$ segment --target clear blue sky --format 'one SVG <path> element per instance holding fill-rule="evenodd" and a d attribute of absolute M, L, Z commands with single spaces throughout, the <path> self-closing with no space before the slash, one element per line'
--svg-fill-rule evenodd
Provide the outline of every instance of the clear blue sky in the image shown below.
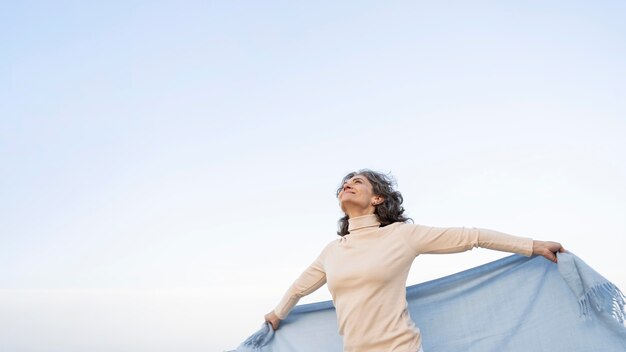
<path fill-rule="evenodd" d="M 399 1 L 389 2 L 360 1 L 295 3 L 284 1 L 94 1 L 2 2 L 0 15 L 0 289 L 0 349 L 27 351 L 171 351 L 214 351 L 232 348 L 261 324 L 263 314 L 272 309 L 293 280 L 335 236 L 336 221 L 341 215 L 333 193 L 344 173 L 364 167 L 392 173 L 397 179 L 408 213 L 417 223 L 435 226 L 482 227 L 533 238 L 559 241 L 622 289 L 626 289 L 624 245 L 626 218 L 626 4 L 620 1 L 434 2 Z M 409 277 L 409 285 L 445 275 L 508 255 L 479 249 L 464 254 L 418 257 Z M 330 299 L 325 286 L 302 302 Z"/>

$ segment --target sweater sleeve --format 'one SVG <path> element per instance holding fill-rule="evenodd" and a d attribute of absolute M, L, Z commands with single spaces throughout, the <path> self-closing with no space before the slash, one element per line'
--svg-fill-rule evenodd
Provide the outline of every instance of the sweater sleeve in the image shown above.
<path fill-rule="evenodd" d="M 475 247 L 480 247 L 495 250 L 520 254 L 526 256 L 531 256 L 533 251 L 533 241 L 531 238 L 515 236 L 493 230 L 481 228 L 453 227 L 433 227 L 416 224 L 407 224 L 408 230 L 406 233 L 407 239 L 415 254 L 432 254 L 455 253 L 470 250 Z"/>
<path fill-rule="evenodd" d="M 292 284 L 285 293 L 279 304 L 275 307 L 274 312 L 279 319 L 284 319 L 295 305 L 296 305 L 300 298 L 313 292 L 322 286 L 326 283 L 326 275 L 324 267 L 324 261 L 327 250 L 329 246 L 327 246 L 322 252 L 301 274 Z"/>

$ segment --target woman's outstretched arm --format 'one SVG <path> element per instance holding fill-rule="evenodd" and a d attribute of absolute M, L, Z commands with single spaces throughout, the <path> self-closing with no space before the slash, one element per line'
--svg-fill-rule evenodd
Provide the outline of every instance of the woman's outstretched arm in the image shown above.
<path fill-rule="evenodd" d="M 515 236 L 505 233 L 489 229 L 469 227 L 434 227 L 415 224 L 406 224 L 406 237 L 415 254 L 434 254 L 463 252 L 478 247 L 520 254 L 525 256 L 540 255 L 556 263 L 556 253 L 565 251 L 559 242 L 539 241 L 526 237 Z"/>
<path fill-rule="evenodd" d="M 278 305 L 271 311 L 265 315 L 265 321 L 269 322 L 275 330 L 277 329 L 280 323 L 297 303 L 301 297 L 305 296 L 315 291 L 326 283 L 326 274 L 324 268 L 324 261 L 327 250 L 329 246 L 327 246 L 322 252 L 301 274 L 292 284 L 286 292 Z"/>

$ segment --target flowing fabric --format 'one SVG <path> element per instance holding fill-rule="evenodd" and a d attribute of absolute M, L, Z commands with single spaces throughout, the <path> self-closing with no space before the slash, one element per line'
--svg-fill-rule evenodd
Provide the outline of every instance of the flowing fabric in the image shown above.
<path fill-rule="evenodd" d="M 570 252 L 558 254 L 558 265 L 540 257 L 528 257 L 514 255 L 456 274 L 406 288 L 410 315 L 422 333 L 422 345 L 425 352 L 491 351 L 524 352 L 550 351 L 626 352 L 625 299 L 619 289 Z M 237 348 L 235 352 L 342 352 L 342 339 L 338 334 L 335 311 L 331 300 L 296 306 L 275 332 L 267 322 Z"/>

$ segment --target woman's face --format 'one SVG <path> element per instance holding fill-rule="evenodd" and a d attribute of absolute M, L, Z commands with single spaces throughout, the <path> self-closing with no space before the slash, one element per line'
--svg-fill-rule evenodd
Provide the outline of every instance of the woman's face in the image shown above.
<path fill-rule="evenodd" d="M 372 185 L 364 175 L 357 174 L 344 182 L 343 186 L 338 195 L 338 199 L 342 210 L 346 213 L 348 213 L 350 209 L 367 210 L 367 213 L 374 213 L 374 205 L 378 204 L 382 201 L 381 197 L 374 195 Z"/>

